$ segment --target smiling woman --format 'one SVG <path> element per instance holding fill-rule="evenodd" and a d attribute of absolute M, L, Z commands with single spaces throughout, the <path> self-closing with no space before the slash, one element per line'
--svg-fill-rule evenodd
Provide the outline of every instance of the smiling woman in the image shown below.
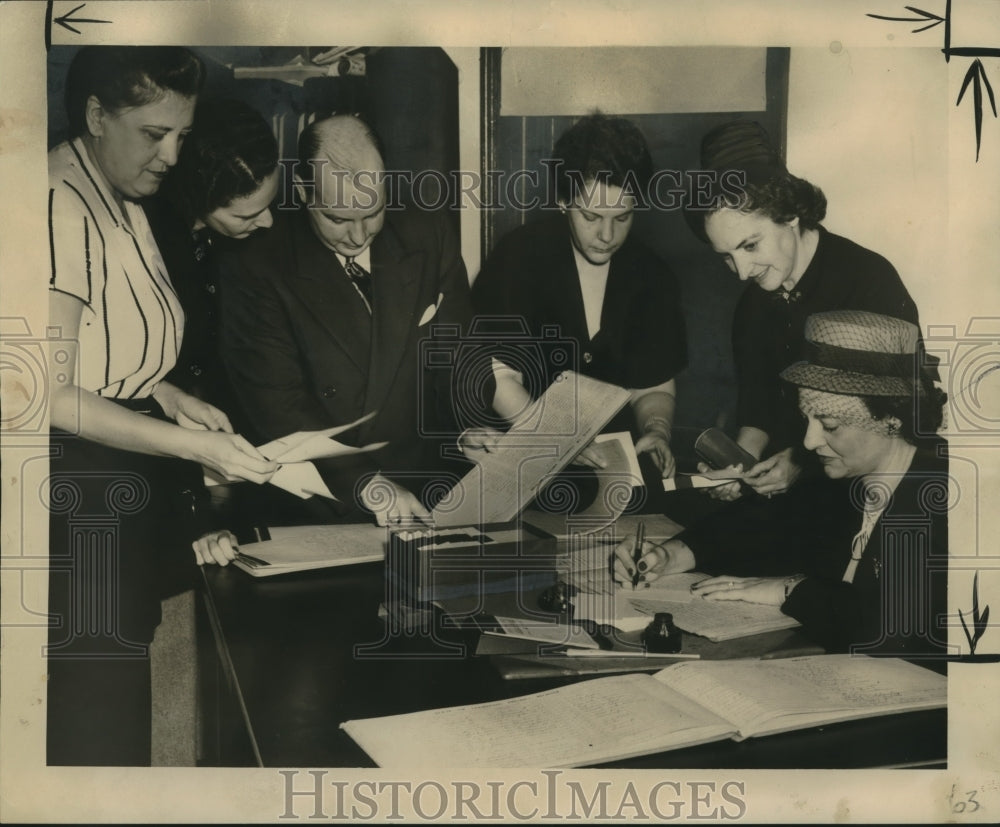
<path fill-rule="evenodd" d="M 761 461 L 745 470 L 743 489 L 736 483 L 712 489 L 712 497 L 733 500 L 749 489 L 768 496 L 786 493 L 802 474 L 818 476 L 818 465 L 801 449 L 802 429 L 795 398 L 781 383 L 778 374 L 800 354 L 806 317 L 814 313 L 843 309 L 854 309 L 889 315 L 918 324 L 917 309 L 897 272 L 883 256 L 827 231 L 820 223 L 826 215 L 826 198 L 818 187 L 788 172 L 765 132 L 756 122 L 736 121 L 718 127 L 702 137 L 701 168 L 718 174 L 719 185 L 706 195 L 709 208 L 685 212 L 692 229 L 701 240 L 708 242 L 740 280 L 748 283 L 736 309 L 733 324 L 733 349 L 738 383 L 737 442 Z M 737 173 L 744 184 L 738 188 L 723 188 L 721 182 Z"/>

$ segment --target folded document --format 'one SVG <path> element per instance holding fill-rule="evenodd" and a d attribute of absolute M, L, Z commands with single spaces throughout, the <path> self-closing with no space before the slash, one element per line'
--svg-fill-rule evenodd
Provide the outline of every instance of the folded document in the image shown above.
<path fill-rule="evenodd" d="M 331 438 L 359 425 L 374 416 L 372 412 L 349 424 L 316 431 L 304 431 L 296 432 L 257 447 L 265 458 L 281 464 L 269 482 L 278 487 L 304 499 L 317 495 L 332 499 L 337 499 L 329 490 L 311 460 L 317 459 L 351 455 L 380 449 L 388 443 L 382 442 L 358 447 L 346 445 Z M 207 486 L 228 482 L 209 469 L 205 469 L 204 481 Z"/>

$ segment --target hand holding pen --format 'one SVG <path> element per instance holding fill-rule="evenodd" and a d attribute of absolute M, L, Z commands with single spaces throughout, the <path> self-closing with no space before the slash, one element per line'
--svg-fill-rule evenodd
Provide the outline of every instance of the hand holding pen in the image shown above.
<path fill-rule="evenodd" d="M 663 575 L 683 572 L 692 570 L 696 567 L 694 554 L 686 544 L 679 540 L 669 540 L 659 543 L 645 540 L 645 528 L 641 526 L 635 537 L 628 537 L 616 546 L 612 560 L 614 581 L 621 586 L 630 581 L 636 589 L 642 582 L 646 588 L 653 581 Z"/>
<path fill-rule="evenodd" d="M 645 538 L 645 525 L 643 521 L 639 521 L 634 542 L 633 557 L 633 562 L 634 566 L 632 578 L 632 588 L 634 591 L 640 580 L 640 570 L 639 566 L 643 553 L 643 545 Z"/>
<path fill-rule="evenodd" d="M 643 569 L 639 568 L 643 558 L 650 550 L 643 547 L 651 545 L 645 542 L 645 523 L 640 522 L 634 536 L 624 539 L 617 545 L 611 558 L 612 568 L 612 579 L 616 584 L 621 585 L 631 582 L 634 589 L 638 586 Z"/>

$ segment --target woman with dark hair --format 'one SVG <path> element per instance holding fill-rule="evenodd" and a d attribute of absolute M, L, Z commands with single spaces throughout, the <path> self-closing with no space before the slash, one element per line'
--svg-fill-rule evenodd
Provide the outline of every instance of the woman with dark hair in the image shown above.
<path fill-rule="evenodd" d="M 716 184 L 707 194 L 708 209 L 686 211 L 690 226 L 748 286 L 740 298 L 733 321 L 733 349 L 738 385 L 737 442 L 760 461 L 744 471 L 744 483 L 766 496 L 786 492 L 810 461 L 800 449 L 801 425 L 793 397 L 779 380 L 779 373 L 795 359 L 802 348 L 805 319 L 815 313 L 840 309 L 854 309 L 890 315 L 918 325 L 917 309 L 894 267 L 883 257 L 825 229 L 820 223 L 826 215 L 826 198 L 818 187 L 789 173 L 761 127 L 755 122 L 740 121 L 725 124 L 704 136 L 701 149 L 702 168 L 717 174 Z M 715 498 L 730 500 L 741 496 L 738 482 L 712 489 Z"/>
<path fill-rule="evenodd" d="M 49 368 L 51 441 L 49 610 L 48 763 L 64 765 L 149 765 L 151 703 L 148 647 L 160 618 L 158 554 L 183 554 L 197 535 L 191 512 L 191 494 L 201 483 L 203 465 L 231 480 L 267 481 L 276 467 L 233 430 L 224 412 L 165 381 L 180 349 L 184 315 L 138 199 L 154 194 L 170 170 L 191 127 L 195 103 L 203 82 L 203 65 L 193 52 L 177 47 L 83 47 L 69 66 L 66 102 L 74 137 L 49 153 L 50 325 L 59 328 L 64 347 L 54 348 Z"/>
<path fill-rule="evenodd" d="M 836 311 L 810 316 L 805 327 L 805 358 L 784 370 L 781 377 L 798 390 L 799 408 L 807 423 L 804 446 L 816 456 L 831 484 L 821 497 L 805 498 L 798 486 L 788 497 L 798 501 L 781 518 L 757 525 L 753 538 L 743 533 L 745 524 L 730 520 L 703 524 L 661 544 L 645 543 L 639 564 L 632 563 L 633 540 L 624 541 L 616 550 L 615 578 L 630 581 L 637 564 L 641 581 L 652 582 L 663 574 L 691 570 L 735 572 L 700 581 L 692 590 L 709 600 L 735 600 L 774 605 L 803 624 L 805 632 L 828 650 L 932 659 L 946 650 L 946 623 L 948 466 L 946 442 L 936 434 L 942 425 L 945 395 L 927 376 L 916 326 L 896 318 L 859 311 Z M 777 550 L 770 560 L 745 552 L 748 544 Z"/>
<path fill-rule="evenodd" d="M 256 110 L 239 100 L 203 101 L 196 110 L 193 129 L 159 195 L 144 206 L 185 313 L 185 334 L 177 364 L 168 378 L 189 392 L 218 406 L 242 426 L 236 401 L 220 359 L 218 343 L 217 272 L 215 265 L 215 248 L 227 239 L 243 239 L 257 231 L 272 226 L 271 204 L 279 188 L 278 145 L 270 126 Z"/>
<path fill-rule="evenodd" d="M 638 453 L 650 455 L 659 476 L 672 477 L 675 466 L 670 444 L 676 394 L 674 377 L 686 364 L 686 341 L 677 282 L 665 263 L 631 234 L 634 212 L 643 202 L 654 164 L 642 132 L 627 119 L 595 114 L 582 118 L 558 139 L 553 150 L 553 171 L 559 213 L 517 229 L 499 241 L 473 285 L 473 301 L 477 314 L 522 320 L 532 338 L 543 346 L 556 326 L 559 338 L 577 343 L 571 363 L 543 364 L 534 378 L 498 365 L 495 409 L 511 421 L 531 398 L 541 394 L 559 371 L 570 369 L 632 390 L 631 411 L 613 420 L 607 431 L 632 430 Z M 584 464 L 594 464 L 585 451 L 581 458 Z"/>
<path fill-rule="evenodd" d="M 254 108 L 236 99 L 201 101 L 195 112 L 193 128 L 160 192 L 143 205 L 185 315 L 184 335 L 177 362 L 166 378 L 187 392 L 223 410 L 239 432 L 252 433 L 252 427 L 240 407 L 219 351 L 218 273 L 215 255 L 221 246 L 273 225 L 271 206 L 279 186 L 278 145 L 270 126 Z M 241 492 L 238 498 L 228 486 L 214 489 L 210 507 L 217 519 L 231 525 L 238 523 L 240 507 L 255 513 L 286 496 L 273 488 L 264 492 Z M 235 557 L 236 537 L 228 531 L 214 531 L 202 537 L 193 562 L 226 565 Z M 198 570 L 190 559 L 169 555 L 164 562 L 165 590 L 169 595 L 193 587 Z"/>

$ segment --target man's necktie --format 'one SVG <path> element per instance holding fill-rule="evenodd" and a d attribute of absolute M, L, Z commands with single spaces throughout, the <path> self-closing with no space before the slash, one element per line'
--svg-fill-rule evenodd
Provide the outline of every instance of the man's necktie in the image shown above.
<path fill-rule="evenodd" d="M 347 274 L 365 303 L 370 314 L 372 311 L 372 293 L 371 278 L 370 274 L 351 257 L 347 257 L 344 265 L 344 269 Z"/>

